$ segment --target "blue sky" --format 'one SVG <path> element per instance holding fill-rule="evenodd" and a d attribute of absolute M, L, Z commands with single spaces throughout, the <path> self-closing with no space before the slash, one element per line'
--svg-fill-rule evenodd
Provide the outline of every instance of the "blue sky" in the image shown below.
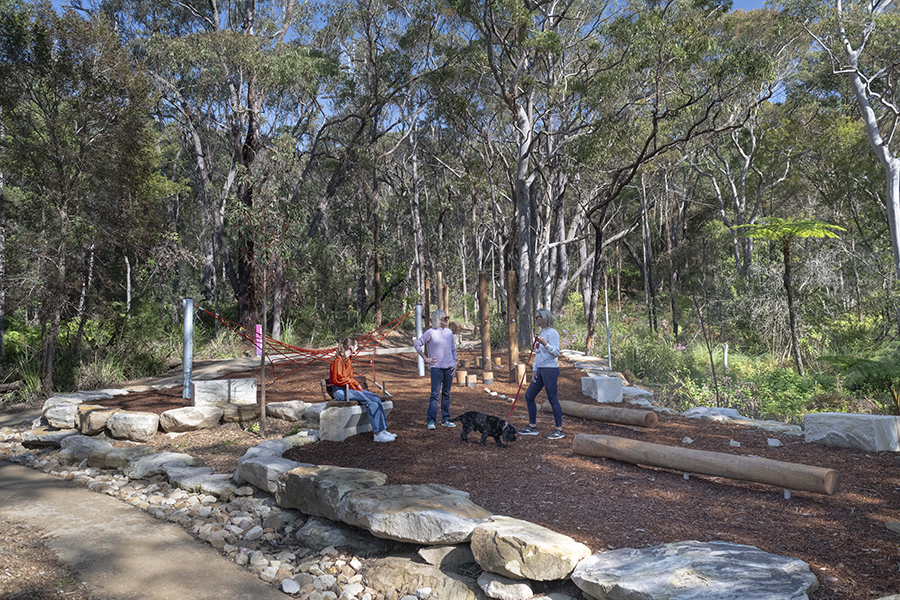
<path fill-rule="evenodd" d="M 733 0 L 733 9 L 748 10 L 758 9 L 763 7 L 763 0 Z"/>

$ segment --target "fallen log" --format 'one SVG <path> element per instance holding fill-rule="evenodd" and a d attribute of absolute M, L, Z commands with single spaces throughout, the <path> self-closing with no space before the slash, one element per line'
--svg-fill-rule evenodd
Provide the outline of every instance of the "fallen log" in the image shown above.
<path fill-rule="evenodd" d="M 0 384 L 0 393 L 5 393 L 11 391 L 20 390 L 24 388 L 24 381 L 19 380 L 11 383 Z"/>
<path fill-rule="evenodd" d="M 674 447 L 630 440 L 613 436 L 578 434 L 574 437 L 573 448 L 575 454 L 605 458 L 637 464 L 665 468 L 688 473 L 697 473 L 771 485 L 790 490 L 801 490 L 833 496 L 839 489 L 840 477 L 838 472 L 831 469 L 777 461 L 767 459 Z"/>
<path fill-rule="evenodd" d="M 569 401 L 559 401 L 563 414 L 590 420 L 650 428 L 656 428 L 660 420 L 655 412 L 633 409 L 614 408 L 585 404 Z M 545 402 L 542 406 L 542 412 L 552 412 L 552 408 L 549 402 Z"/>

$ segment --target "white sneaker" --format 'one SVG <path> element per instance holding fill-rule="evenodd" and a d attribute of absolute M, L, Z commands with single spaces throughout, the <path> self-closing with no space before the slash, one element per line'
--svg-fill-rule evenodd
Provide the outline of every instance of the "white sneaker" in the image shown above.
<path fill-rule="evenodd" d="M 385 430 L 384 430 L 374 434 L 374 442 L 390 442 L 394 441 L 395 437 L 393 434 L 391 434 Z"/>
<path fill-rule="evenodd" d="M 386 433 L 394 439 L 396 439 L 398 435 L 391 432 L 390 432 L 385 429 L 384 432 Z"/>

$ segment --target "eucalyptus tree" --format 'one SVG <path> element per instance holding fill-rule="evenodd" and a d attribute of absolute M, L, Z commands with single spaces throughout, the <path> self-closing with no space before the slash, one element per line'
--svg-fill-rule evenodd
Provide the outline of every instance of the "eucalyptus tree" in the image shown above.
<path fill-rule="evenodd" d="M 551 257 L 566 263 L 567 257 L 555 243 L 566 243 L 559 237 L 567 232 L 562 208 L 572 172 L 566 154 L 571 142 L 592 125 L 592 112 L 575 103 L 580 96 L 571 94 L 571 89 L 596 76 L 602 68 L 603 43 L 598 41 L 603 22 L 608 19 L 608 5 L 605 1 L 579 0 L 516 0 L 509 2 L 490 0 L 461 0 L 451 4 L 460 19 L 460 36 L 468 38 L 472 86 L 484 95 L 473 100 L 496 129 L 490 136 L 509 162 L 507 174 L 515 209 L 516 229 L 515 261 L 518 278 L 519 343 L 528 344 L 531 338 L 531 315 L 535 301 L 551 305 L 554 295 L 553 280 L 567 286 L 569 279 L 556 276 L 556 265 L 551 265 Z M 498 110 L 506 114 L 498 118 Z"/>
<path fill-rule="evenodd" d="M 742 278 L 749 278 L 752 261 L 752 239 L 740 234 L 740 227 L 753 224 L 763 215 L 763 211 L 777 189 L 787 178 L 792 165 L 794 138 L 782 133 L 793 124 L 782 120 L 782 112 L 776 105 L 762 105 L 754 109 L 743 127 L 709 139 L 704 152 L 697 155 L 693 163 L 695 169 L 709 180 L 718 209 L 719 218 L 733 232 L 732 245 L 735 267 Z M 770 137 L 775 137 L 775 143 L 767 143 Z"/>
<path fill-rule="evenodd" d="M 255 320 L 257 305 L 254 253 L 255 233 L 234 218 L 232 206 L 254 211 L 254 195 L 264 175 L 256 160 L 280 132 L 289 131 L 296 139 L 298 154 L 311 143 L 310 139 L 323 121 L 324 110 L 319 95 L 323 81 L 336 73 L 335 60 L 309 48 L 308 24 L 312 21 L 311 6 L 290 1 L 266 0 L 229 3 L 194 1 L 168 3 L 151 0 L 104 0 L 98 10 L 116 17 L 120 34 L 132 44 L 135 52 L 146 57 L 147 68 L 163 99 L 162 124 L 176 124 L 181 129 L 186 151 L 194 158 L 194 189 L 212 224 L 208 243 L 214 249 L 207 254 L 214 263 L 205 272 L 215 272 L 217 263 L 224 273 L 238 302 L 240 322 L 246 326 Z"/>
<path fill-rule="evenodd" d="M 37 274 L 36 302 L 41 326 L 41 387 L 46 394 L 54 390 L 54 364 L 62 322 L 71 312 L 71 290 L 79 287 L 72 279 L 82 278 L 88 288 L 91 247 L 129 245 L 125 250 L 138 248 L 141 240 L 155 232 L 154 198 L 146 193 L 153 190 L 154 140 L 149 125 L 149 111 L 154 100 L 151 86 L 104 18 L 83 19 L 70 9 L 60 16 L 49 3 L 30 5 L 4 4 L 0 13 L 0 79 L 4 81 L 0 94 L 0 125 L 4 132 L 0 152 L 6 185 L 4 196 L 17 224 L 16 247 L 22 255 L 18 264 Z"/>
<path fill-rule="evenodd" d="M 613 203 L 631 184 L 640 169 L 654 159 L 679 148 L 689 141 L 737 128 L 747 119 L 750 109 L 771 95 L 771 88 L 764 84 L 773 80 L 773 60 L 770 54 L 751 43 L 727 34 L 730 18 L 723 6 L 711 3 L 674 1 L 666 3 L 630 3 L 605 29 L 610 45 L 607 54 L 612 66 L 602 81 L 586 81 L 581 92 L 592 100 L 601 127 L 579 144 L 578 157 L 581 164 L 598 164 L 606 181 L 586 208 L 595 247 L 592 277 L 592 295 L 588 310 L 587 350 L 592 351 L 596 321 L 602 262 L 598 249 L 602 249 L 606 216 Z"/>
<path fill-rule="evenodd" d="M 900 278 L 900 159 L 890 147 L 900 124 L 900 105 L 897 101 L 897 87 L 896 68 L 900 53 L 897 4 L 891 0 L 835 0 L 825 3 L 798 0 L 782 3 L 786 10 L 802 19 L 817 46 L 829 56 L 833 73 L 846 76 L 850 95 L 854 99 L 865 126 L 870 148 L 882 165 L 886 179 L 885 197 L 892 249 L 895 277 Z"/>

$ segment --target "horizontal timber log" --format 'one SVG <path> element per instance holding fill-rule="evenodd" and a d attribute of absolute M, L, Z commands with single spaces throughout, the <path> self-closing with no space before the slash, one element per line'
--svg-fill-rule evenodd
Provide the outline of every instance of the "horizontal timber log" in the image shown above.
<path fill-rule="evenodd" d="M 688 449 L 636 441 L 612 436 L 577 434 L 574 439 L 573 448 L 575 454 L 606 458 L 637 464 L 767 484 L 793 490 L 801 490 L 833 496 L 839 489 L 840 481 L 839 473 L 832 469 L 776 461 L 767 459 Z"/>
<path fill-rule="evenodd" d="M 656 412 L 632 409 L 613 408 L 579 403 L 570 401 L 560 401 L 563 414 L 590 420 L 650 428 L 658 427 L 659 419 Z M 552 412 L 552 408 L 549 402 L 545 402 L 542 406 L 542 412 Z"/>

